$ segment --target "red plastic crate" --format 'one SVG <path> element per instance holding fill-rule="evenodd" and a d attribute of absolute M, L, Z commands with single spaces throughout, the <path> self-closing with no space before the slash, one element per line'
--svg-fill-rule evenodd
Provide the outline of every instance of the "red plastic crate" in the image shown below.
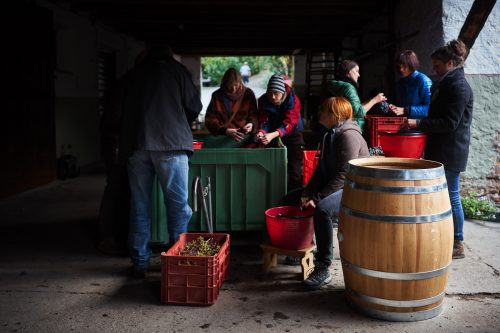
<path fill-rule="evenodd" d="M 374 147 L 380 146 L 380 141 L 379 132 L 387 132 L 394 133 L 398 132 L 404 122 L 408 118 L 404 117 L 391 117 L 369 116 L 365 116 L 369 123 L 369 146 Z"/>
<path fill-rule="evenodd" d="M 175 304 L 206 305 L 213 304 L 217 299 L 222 282 L 227 279 L 229 272 L 229 249 L 230 239 L 229 234 L 224 234 L 216 233 L 212 234 L 202 233 L 182 233 L 178 241 L 166 252 L 161 252 L 161 299 L 162 303 Z M 197 257 L 191 256 L 184 256 L 178 255 L 186 243 L 200 237 L 198 236 L 214 238 L 221 246 L 220 251 L 214 256 Z"/>
<path fill-rule="evenodd" d="M 193 149 L 197 150 L 202 149 L 202 147 L 204 143 L 203 141 L 193 141 Z"/>
<path fill-rule="evenodd" d="M 303 170 L 303 181 L 305 185 L 308 183 L 318 163 L 319 159 L 319 155 L 320 151 L 318 150 L 304 150 L 303 153 L 304 153 Z"/>

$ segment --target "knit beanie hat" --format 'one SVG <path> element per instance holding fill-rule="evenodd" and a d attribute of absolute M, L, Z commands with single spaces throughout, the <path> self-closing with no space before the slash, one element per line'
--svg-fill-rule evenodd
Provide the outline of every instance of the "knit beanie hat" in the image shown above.
<path fill-rule="evenodd" d="M 275 91 L 280 92 L 284 94 L 286 93 L 285 86 L 285 82 L 283 78 L 279 75 L 275 74 L 270 77 L 267 88 L 268 91 Z"/>

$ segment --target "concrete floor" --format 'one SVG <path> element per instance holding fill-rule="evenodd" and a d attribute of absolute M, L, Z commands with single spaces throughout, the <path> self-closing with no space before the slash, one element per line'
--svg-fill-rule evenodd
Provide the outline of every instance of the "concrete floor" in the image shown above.
<path fill-rule="evenodd" d="M 224 283 L 217 302 L 211 306 L 200 307 L 164 305 L 160 303 L 160 275 L 158 254 L 153 260 L 152 270 L 145 280 L 135 280 L 126 276 L 130 261 L 125 257 L 111 257 L 100 254 L 94 247 L 97 211 L 104 182 L 103 174 L 89 174 L 72 180 L 60 181 L 0 202 L 0 332 L 285 332 L 500 332 L 500 224 L 469 221 L 465 223 L 466 247 L 466 259 L 453 261 L 446 296 L 444 313 L 436 318 L 419 322 L 403 323 L 385 322 L 366 317 L 349 307 L 344 300 L 344 286 L 341 267 L 337 259 L 332 268 L 334 279 L 330 286 L 315 292 L 302 291 L 298 267 L 279 265 L 266 275 L 260 274 L 261 256 L 256 234 L 253 242 L 247 237 L 234 237 L 231 249 L 231 280 Z"/>

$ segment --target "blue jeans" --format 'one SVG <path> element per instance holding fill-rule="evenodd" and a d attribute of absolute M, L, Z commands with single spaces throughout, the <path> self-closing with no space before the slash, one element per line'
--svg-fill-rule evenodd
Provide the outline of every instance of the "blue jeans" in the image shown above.
<path fill-rule="evenodd" d="M 154 177 L 157 175 L 164 194 L 164 202 L 166 207 L 169 238 L 171 246 L 178 238 L 180 233 L 186 232 L 192 211 L 188 204 L 188 158 L 185 152 L 181 151 L 166 152 L 158 151 L 137 151 L 128 159 L 127 166 L 131 196 L 129 235 L 129 248 L 134 269 L 143 269 L 148 267 L 151 253 L 148 243 L 151 237 L 151 200 Z"/>
<path fill-rule="evenodd" d="M 315 262 L 323 265 L 329 267 L 333 260 L 333 222 L 338 219 L 340 208 L 343 189 L 340 189 L 319 201 L 316 206 L 313 219 L 314 223 L 314 229 L 316 240 L 317 252 L 315 255 Z M 284 200 L 286 205 L 298 205 L 304 188 L 302 188 L 288 192 Z"/>
<path fill-rule="evenodd" d="M 451 171 L 445 169 L 445 176 L 447 181 L 448 191 L 450 199 L 452 210 L 453 221 L 454 227 L 454 239 L 462 241 L 463 237 L 464 214 L 461 202 L 460 193 L 460 172 Z"/>

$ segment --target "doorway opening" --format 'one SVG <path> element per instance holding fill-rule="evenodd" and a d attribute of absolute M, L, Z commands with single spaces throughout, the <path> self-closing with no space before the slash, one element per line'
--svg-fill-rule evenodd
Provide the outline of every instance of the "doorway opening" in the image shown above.
<path fill-rule="evenodd" d="M 252 89 L 257 99 L 266 92 L 267 84 L 270 77 L 274 74 L 282 75 L 285 79 L 287 84 L 293 87 L 294 67 L 293 55 L 270 55 L 268 56 L 217 56 L 201 57 L 202 81 L 201 96 L 203 108 L 198 119 L 200 128 L 204 129 L 204 122 L 206 110 L 210 102 L 212 93 L 220 87 L 222 77 L 229 68 L 233 68 L 239 71 L 242 75 L 245 84 L 248 88 Z"/>

